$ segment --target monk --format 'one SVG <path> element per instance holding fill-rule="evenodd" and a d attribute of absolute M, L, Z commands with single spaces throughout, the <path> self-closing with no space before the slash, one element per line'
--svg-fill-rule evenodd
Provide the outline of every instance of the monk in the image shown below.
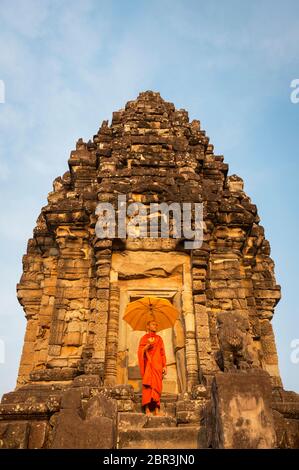
<path fill-rule="evenodd" d="M 162 378 L 167 374 L 165 350 L 163 340 L 156 332 L 159 324 L 155 321 L 149 321 L 147 324 L 147 333 L 141 338 L 138 349 L 138 359 L 142 380 L 142 405 L 146 414 L 150 415 L 152 410 L 154 415 L 161 415 L 160 410 L 160 399 L 162 391 Z"/>

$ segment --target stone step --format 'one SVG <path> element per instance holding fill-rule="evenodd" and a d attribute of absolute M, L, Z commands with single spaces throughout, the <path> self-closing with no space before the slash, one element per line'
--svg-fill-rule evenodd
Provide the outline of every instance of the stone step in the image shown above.
<path fill-rule="evenodd" d="M 132 428 L 156 428 L 175 427 L 177 423 L 175 418 L 170 416 L 156 416 L 152 415 L 148 416 L 143 413 L 125 412 L 119 412 L 118 415 L 118 430 L 126 430 Z"/>
<path fill-rule="evenodd" d="M 162 392 L 161 398 L 161 402 L 166 401 L 170 402 L 171 401 L 177 401 L 179 396 L 178 394 L 164 393 Z M 141 399 L 142 393 L 140 392 L 135 392 L 134 395 L 139 399 Z"/>
<path fill-rule="evenodd" d="M 195 449 L 201 447 L 199 430 L 200 432 L 200 427 L 192 426 L 186 426 L 182 427 L 149 428 L 132 428 L 125 431 L 120 431 L 118 435 L 118 443 L 117 448 L 124 449 L 136 449 L 140 448 L 145 449 Z"/>
<path fill-rule="evenodd" d="M 176 413 L 176 402 L 175 400 L 169 401 L 165 401 L 161 399 L 160 409 L 161 411 L 162 412 L 168 416 L 171 416 L 175 417 Z M 140 413 L 144 411 L 141 404 L 141 396 L 137 401 L 135 397 L 135 403 L 134 408 L 135 412 Z"/>

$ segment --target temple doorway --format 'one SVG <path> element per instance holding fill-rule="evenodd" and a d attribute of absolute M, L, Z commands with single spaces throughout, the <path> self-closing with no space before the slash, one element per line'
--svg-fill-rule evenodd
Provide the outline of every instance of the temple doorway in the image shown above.
<path fill-rule="evenodd" d="M 153 296 L 167 299 L 179 310 L 179 316 L 173 328 L 169 328 L 158 332 L 163 339 L 165 347 L 167 364 L 167 374 L 163 380 L 163 392 L 174 394 L 181 393 L 187 389 L 186 342 L 186 319 L 191 315 L 189 306 L 192 302 L 191 289 L 189 285 L 190 260 L 188 256 L 180 253 L 134 252 L 113 253 L 112 266 L 112 281 L 118 285 L 119 291 L 119 310 L 118 345 L 116 371 L 116 384 L 131 384 L 136 392 L 140 392 L 142 388 L 142 382 L 139 368 L 137 351 L 140 339 L 145 333 L 141 331 L 133 331 L 130 325 L 122 319 L 128 303 L 142 297 Z"/>
<path fill-rule="evenodd" d="M 137 352 L 140 339 L 145 333 L 141 331 L 133 331 L 131 327 L 126 322 L 122 320 L 124 310 L 120 314 L 120 323 L 119 327 L 120 337 L 118 356 L 119 356 L 118 365 L 118 378 L 117 383 L 124 383 L 131 384 L 136 392 L 140 392 L 142 387 Z M 180 385 L 179 374 L 176 358 L 180 353 L 176 341 L 177 336 L 176 331 L 179 327 L 178 324 L 181 323 L 180 317 L 173 328 L 170 328 L 157 332 L 162 337 L 165 347 L 167 366 L 167 375 L 163 381 L 163 393 L 180 393 L 182 386 Z M 174 290 L 154 290 L 146 291 L 142 289 L 138 291 L 128 291 L 128 302 L 124 303 L 124 309 L 127 303 L 149 295 L 164 298 L 168 300 L 176 306 L 181 314 L 180 307 L 180 293 Z M 184 344 L 182 344 L 180 349 L 184 349 Z"/>

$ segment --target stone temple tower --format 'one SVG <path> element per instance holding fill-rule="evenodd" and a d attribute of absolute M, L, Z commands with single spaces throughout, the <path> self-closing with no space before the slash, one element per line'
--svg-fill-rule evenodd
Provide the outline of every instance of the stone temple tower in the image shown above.
<path fill-rule="evenodd" d="M 0 446 L 28 448 L 97 447 L 165 447 L 299 447 L 299 397 L 295 393 L 283 391 L 271 321 L 281 294 L 274 275 L 274 264 L 255 205 L 244 191 L 242 179 L 235 175 L 228 176 L 228 167 L 222 156 L 214 155 L 213 148 L 197 120 L 190 122 L 186 110 L 176 110 L 173 104 L 164 101 L 158 93 L 147 91 L 113 115 L 111 125 L 105 120 L 94 138 L 86 143 L 80 138 L 68 161 L 69 171 L 55 180 L 46 205 L 42 209 L 23 260 L 23 273 L 17 288 L 18 298 L 25 312 L 27 325 L 16 390 L 3 396 L 0 408 Z M 166 348 L 168 373 L 163 382 L 162 398 L 165 416 L 149 418 L 140 413 L 141 380 L 137 358 L 137 348 L 142 332 L 134 332 L 122 318 L 128 302 L 148 295 L 162 297 L 171 301 L 181 313 L 173 328 L 161 332 Z M 109 238 L 98 238 L 96 231 L 99 203 L 110 203 L 119 215 L 119 195 L 126 199 L 126 204 L 141 203 L 148 209 L 151 203 L 203 204 L 203 242 L 199 248 L 187 249 L 185 242 L 189 240 L 185 233 L 180 237 L 124 236 L 117 233 Z M 132 215 L 124 214 L 128 223 Z"/>

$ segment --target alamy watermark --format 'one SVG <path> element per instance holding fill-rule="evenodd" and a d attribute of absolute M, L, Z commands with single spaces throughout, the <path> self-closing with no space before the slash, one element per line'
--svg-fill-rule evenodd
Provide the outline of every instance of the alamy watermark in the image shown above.
<path fill-rule="evenodd" d="M 5 103 L 5 84 L 3 80 L 0 80 L 0 102 L 1 104 Z"/>
<path fill-rule="evenodd" d="M 295 339 L 293 339 L 290 344 L 290 346 L 292 349 L 292 351 L 290 355 L 290 359 L 293 365 L 294 364 L 298 364 L 299 362 L 299 338 Z"/>
<path fill-rule="evenodd" d="M 110 202 L 101 202 L 97 205 L 96 212 L 98 218 L 95 229 L 96 234 L 98 238 L 119 238 L 124 239 L 128 237 L 135 238 L 169 238 L 184 239 L 184 247 L 187 249 L 194 249 L 202 247 L 203 235 L 203 203 L 177 203 L 175 202 L 168 204 L 164 202 L 160 203 L 151 203 L 147 205 L 139 202 L 133 202 L 127 205 L 126 195 L 118 195 L 117 209 Z"/>
<path fill-rule="evenodd" d="M 290 99 L 293 104 L 295 104 L 299 103 L 299 79 L 293 79 L 291 82 L 290 87 L 295 89 L 291 92 L 290 96 Z"/>

